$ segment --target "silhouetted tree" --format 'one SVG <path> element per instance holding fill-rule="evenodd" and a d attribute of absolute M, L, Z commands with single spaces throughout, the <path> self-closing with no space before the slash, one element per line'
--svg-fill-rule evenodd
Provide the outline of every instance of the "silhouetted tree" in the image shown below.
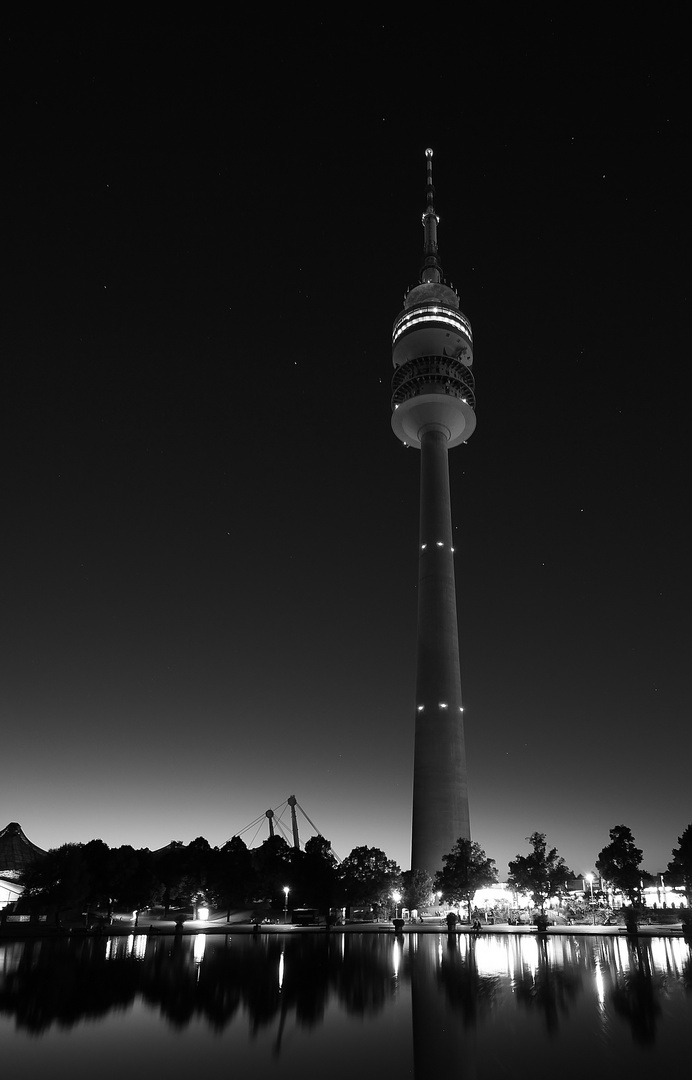
<path fill-rule="evenodd" d="M 207 840 L 200 836 L 189 843 L 185 849 L 185 870 L 183 879 L 180 885 L 180 890 L 193 907 L 202 902 L 206 902 L 209 898 L 208 880 L 213 876 L 216 858 L 218 851 L 212 848 Z"/>
<path fill-rule="evenodd" d="M 99 839 L 93 839 L 82 846 L 81 850 L 89 878 L 90 884 L 87 900 L 87 907 L 106 910 L 110 913 L 112 895 L 111 872 L 111 851 L 107 844 Z"/>
<path fill-rule="evenodd" d="M 668 866 L 668 872 L 678 878 L 684 886 L 688 905 L 692 908 L 692 824 L 689 824 L 678 839 L 679 847 L 672 850 L 672 858 Z"/>
<path fill-rule="evenodd" d="M 525 894 L 530 894 L 542 913 L 548 898 L 562 886 L 567 878 L 572 876 L 563 858 L 558 855 L 556 848 L 547 849 L 546 834 L 535 832 L 527 838 L 533 850 L 526 856 L 517 855 L 516 859 L 509 862 L 509 872 L 508 881 L 510 886 Z"/>
<path fill-rule="evenodd" d="M 56 924 L 60 924 L 60 914 L 71 909 L 82 909 L 90 895 L 91 881 L 83 851 L 84 845 L 69 843 L 50 850 L 44 858 L 35 862 L 26 872 L 24 879 L 25 895 L 36 900 L 39 906 L 54 910 Z"/>
<path fill-rule="evenodd" d="M 263 842 L 259 847 L 252 850 L 252 865 L 255 876 L 255 886 L 258 899 L 265 899 L 274 903 L 283 896 L 283 890 L 287 885 L 293 892 L 294 876 L 292 869 L 292 850 L 282 836 L 274 835 Z"/>
<path fill-rule="evenodd" d="M 160 900 L 162 895 L 162 887 L 156 873 L 153 855 L 148 849 L 134 849 L 128 845 L 111 850 L 111 873 L 110 880 L 113 893 L 113 901 L 121 909 L 136 912 L 136 923 L 141 910 L 152 906 Z"/>
<path fill-rule="evenodd" d="M 602 849 L 595 864 L 597 869 L 604 879 L 626 895 L 633 905 L 639 902 L 641 877 L 640 865 L 643 853 L 636 845 L 630 829 L 622 824 L 609 831 L 611 842 Z"/>
<path fill-rule="evenodd" d="M 314 835 L 305 843 L 305 854 L 318 859 L 328 865 L 335 866 L 335 860 L 330 841 L 325 837 L 321 835 Z"/>
<path fill-rule="evenodd" d="M 162 887 L 162 899 L 164 907 L 164 915 L 168 917 L 170 907 L 179 900 L 184 900 L 183 892 L 187 865 L 187 858 L 184 846 L 181 841 L 172 841 L 168 846 L 153 853 L 155 873 Z"/>
<path fill-rule="evenodd" d="M 316 907 L 325 915 L 329 914 L 329 909 L 336 904 L 338 883 L 337 878 L 337 864 L 329 840 L 320 835 L 311 837 L 306 843 L 304 853 L 293 852 L 293 862 L 296 873 L 295 878 L 296 897 L 300 899 L 301 906 Z"/>
<path fill-rule="evenodd" d="M 389 859 L 381 849 L 362 846 L 354 849 L 341 864 L 339 868 L 339 878 L 349 905 L 361 907 L 373 906 L 379 916 L 389 910 L 392 905 L 391 893 L 401 888 L 401 870 L 395 862 Z"/>
<path fill-rule="evenodd" d="M 226 909 L 228 921 L 233 908 L 244 908 L 252 898 L 255 892 L 255 877 L 252 865 L 251 853 L 240 836 L 235 836 L 223 845 L 215 862 L 212 876 L 209 883 L 210 890 L 217 905 Z"/>
<path fill-rule="evenodd" d="M 497 872 L 494 860 L 488 858 L 478 843 L 464 838 L 459 838 L 450 852 L 443 857 L 443 869 L 437 872 L 435 879 L 435 888 L 441 891 L 445 900 L 455 902 L 466 901 L 468 908 L 469 920 L 471 916 L 471 906 L 474 894 L 479 889 L 497 881 Z"/>

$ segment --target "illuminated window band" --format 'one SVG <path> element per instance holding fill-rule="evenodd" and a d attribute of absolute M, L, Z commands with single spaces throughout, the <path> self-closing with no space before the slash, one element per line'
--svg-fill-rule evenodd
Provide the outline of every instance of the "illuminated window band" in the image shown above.
<path fill-rule="evenodd" d="M 394 325 L 392 344 L 394 345 L 400 336 L 416 325 L 422 323 L 446 324 L 465 336 L 472 343 L 473 339 L 471 325 L 464 315 L 451 309 L 437 305 L 426 305 L 417 307 L 402 314 Z"/>
<path fill-rule="evenodd" d="M 436 547 L 441 548 L 445 546 L 442 541 L 436 541 Z M 420 549 L 423 551 L 427 549 L 427 542 L 420 545 Z M 449 549 L 454 554 L 455 549 L 452 545 Z"/>

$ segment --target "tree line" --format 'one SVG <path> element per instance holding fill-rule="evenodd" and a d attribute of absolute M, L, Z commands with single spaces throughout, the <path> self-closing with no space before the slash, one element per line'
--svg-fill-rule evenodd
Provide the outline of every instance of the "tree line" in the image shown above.
<path fill-rule="evenodd" d="M 548 898 L 563 893 L 568 879 L 576 877 L 555 848 L 548 848 L 546 834 L 535 832 L 527 839 L 530 846 L 529 852 L 509 861 L 508 886 L 529 897 L 543 915 Z M 633 908 L 641 905 L 643 887 L 656 883 L 656 877 L 642 869 L 643 850 L 637 847 L 631 831 L 627 826 L 619 825 L 609 830 L 610 842 L 600 851 L 594 867 L 611 890 L 621 893 Z M 443 869 L 436 877 L 436 886 L 448 900 L 467 903 L 470 917 L 472 899 L 476 890 L 498 881 L 494 861 L 488 858 L 478 844 L 461 838 L 450 853 L 443 858 Z M 692 909 L 692 824 L 678 838 L 679 847 L 674 849 L 667 870 L 670 885 L 684 886 L 687 903 Z"/>
<path fill-rule="evenodd" d="M 363 909 L 376 918 L 389 917 L 397 906 L 426 911 L 436 893 L 448 904 L 467 904 L 469 916 L 475 891 L 498 881 L 495 863 L 475 841 L 460 838 L 443 860 L 443 868 L 433 877 L 421 870 L 404 871 L 378 847 L 358 846 L 339 864 L 327 839 L 318 835 L 308 840 L 303 851 L 290 846 L 282 837 L 274 836 L 252 850 L 237 835 L 218 849 L 201 836 L 186 845 L 176 841 L 156 852 L 124 845 L 113 849 L 97 838 L 86 843 L 68 843 L 49 851 L 24 873 L 24 898 L 32 908 L 53 912 L 57 922 L 66 911 L 99 911 L 111 918 L 115 912 L 162 908 L 165 917 L 181 912 L 189 915 L 202 904 L 227 913 L 282 908 L 288 888 L 291 909 L 309 907 L 328 915 L 332 908 Z M 557 850 L 548 846 L 546 834 L 537 832 L 528 837 L 529 850 L 509 862 L 508 885 L 531 898 L 541 914 L 549 897 L 558 894 L 572 874 Z M 595 867 L 611 888 L 622 892 L 633 906 L 641 902 L 641 886 L 656 880 L 641 869 L 642 853 L 627 826 L 619 825 L 610 830 L 610 842 L 600 851 Z M 684 830 L 668 866 L 669 884 L 682 884 L 692 907 L 692 824 Z"/>
<path fill-rule="evenodd" d="M 128 845 L 110 849 L 100 838 L 84 843 L 66 843 L 36 860 L 23 876 L 24 897 L 32 909 L 53 912 L 58 923 L 62 913 L 76 909 L 99 911 L 111 918 L 115 912 L 137 912 L 160 906 L 165 918 L 181 912 L 189 915 L 204 904 L 226 912 L 245 910 L 255 912 L 280 907 L 284 902 L 284 890 L 288 887 L 291 907 L 313 907 L 327 914 L 332 907 L 344 906 L 373 908 L 378 916 L 386 913 L 391 905 L 393 892 L 402 887 L 403 874 L 397 864 L 378 848 L 356 847 L 340 865 L 333 855 L 329 841 L 320 835 L 309 839 L 303 851 L 290 846 L 283 837 L 273 836 L 252 850 L 237 836 L 218 849 L 201 836 L 186 845 L 176 840 L 162 850 L 136 849 Z"/>

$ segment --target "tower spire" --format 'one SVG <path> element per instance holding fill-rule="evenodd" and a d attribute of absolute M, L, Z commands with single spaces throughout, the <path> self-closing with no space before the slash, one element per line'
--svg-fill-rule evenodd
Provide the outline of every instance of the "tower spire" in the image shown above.
<path fill-rule="evenodd" d="M 433 182 L 432 167 L 433 150 L 429 148 L 425 150 L 426 158 L 427 184 L 426 194 L 427 198 L 427 205 L 422 217 L 422 222 L 424 229 L 424 262 L 421 272 L 421 282 L 442 282 L 442 267 L 439 260 L 437 236 L 437 227 L 439 220 L 434 208 L 434 197 L 435 191 Z"/>

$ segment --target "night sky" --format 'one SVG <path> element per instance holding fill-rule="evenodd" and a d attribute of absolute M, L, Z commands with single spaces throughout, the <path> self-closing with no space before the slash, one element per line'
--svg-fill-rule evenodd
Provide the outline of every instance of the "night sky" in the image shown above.
<path fill-rule="evenodd" d="M 358 844 L 378 846 L 408 869 L 413 755 L 419 457 L 390 432 L 391 326 L 421 266 L 426 146 L 433 147 L 441 261 L 473 326 L 478 425 L 470 442 L 450 453 L 472 834 L 503 873 L 534 830 L 544 832 L 575 872 L 589 871 L 614 824 L 629 825 L 651 872 L 664 870 L 680 833 L 691 822 L 689 368 L 689 67 L 675 20 L 590 23 L 576 15 L 502 17 L 499 10 L 444 23 L 441 14 L 383 25 L 373 17 L 213 18 L 95 16 L 5 27 L 4 310 L 2 337 L 0 827 L 15 819 L 41 848 L 99 837 L 112 846 L 156 847 L 202 835 L 217 846 L 293 793 L 342 858 Z"/>

